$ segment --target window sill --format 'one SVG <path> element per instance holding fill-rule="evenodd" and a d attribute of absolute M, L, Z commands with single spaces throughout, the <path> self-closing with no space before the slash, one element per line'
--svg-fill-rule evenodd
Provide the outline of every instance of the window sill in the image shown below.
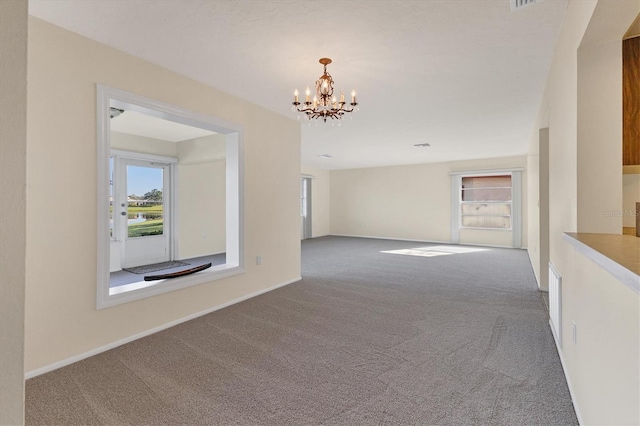
<path fill-rule="evenodd" d="M 97 308 L 102 309 L 137 300 L 182 289 L 193 286 L 207 283 L 243 273 L 245 272 L 244 268 L 237 265 L 224 264 L 215 266 L 205 271 L 182 277 L 156 281 L 142 281 L 108 289 L 108 294 L 98 300 Z"/>
<path fill-rule="evenodd" d="M 576 233 L 564 233 L 563 237 L 568 242 L 580 253 L 597 264 L 627 286 L 640 295 L 640 238 L 635 236 L 606 234 Z"/>

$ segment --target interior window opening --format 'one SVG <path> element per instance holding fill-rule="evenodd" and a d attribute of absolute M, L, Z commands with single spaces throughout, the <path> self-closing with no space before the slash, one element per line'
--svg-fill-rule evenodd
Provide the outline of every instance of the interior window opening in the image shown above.
<path fill-rule="evenodd" d="M 221 278 L 243 272 L 240 230 L 242 208 L 240 195 L 241 173 L 241 128 L 228 123 L 114 89 L 98 86 L 99 168 L 98 209 L 98 308 L 106 307 Z"/>

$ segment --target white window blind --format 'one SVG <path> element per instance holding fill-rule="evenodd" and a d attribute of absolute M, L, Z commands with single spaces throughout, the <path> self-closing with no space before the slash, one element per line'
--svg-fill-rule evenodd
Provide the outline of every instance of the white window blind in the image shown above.
<path fill-rule="evenodd" d="M 504 175 L 482 176 L 465 176 L 461 177 L 460 200 L 460 228 L 466 228 L 497 229 L 508 230 L 512 228 L 512 202 L 513 198 L 512 187 L 512 175 Z"/>

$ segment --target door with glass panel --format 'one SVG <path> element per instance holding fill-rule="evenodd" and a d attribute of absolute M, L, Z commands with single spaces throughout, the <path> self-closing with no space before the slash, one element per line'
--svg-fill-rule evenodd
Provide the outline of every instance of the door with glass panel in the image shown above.
<path fill-rule="evenodd" d="M 123 243 L 122 267 L 131 267 L 152 264 L 171 260 L 171 228 L 170 224 L 171 216 L 170 207 L 171 169 L 170 164 L 166 164 L 136 159 L 119 158 L 119 168 L 120 185 L 114 209 L 114 214 L 119 215 L 116 238 Z"/>

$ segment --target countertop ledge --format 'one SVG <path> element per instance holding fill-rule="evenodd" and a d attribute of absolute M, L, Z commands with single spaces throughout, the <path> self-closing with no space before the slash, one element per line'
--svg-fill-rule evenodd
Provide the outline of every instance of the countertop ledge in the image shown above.
<path fill-rule="evenodd" d="M 570 233 L 568 232 L 563 235 L 564 239 L 568 242 L 579 252 L 600 266 L 638 294 L 640 294 L 640 237 L 626 235 L 608 234 L 578 233 Z"/>

